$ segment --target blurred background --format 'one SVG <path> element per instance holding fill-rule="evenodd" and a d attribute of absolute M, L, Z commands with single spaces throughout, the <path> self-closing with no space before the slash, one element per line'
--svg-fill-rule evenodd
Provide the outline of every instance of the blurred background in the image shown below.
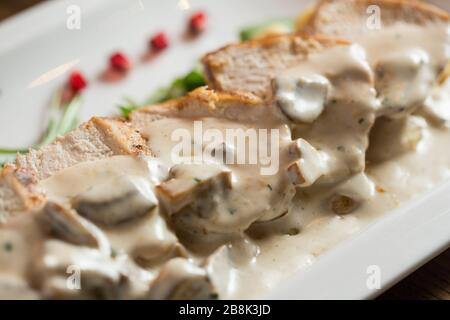
<path fill-rule="evenodd" d="M 379 297 L 379 299 L 413 299 L 450 300 L 450 249 L 449 249 L 419 269 Z M 0 21 L 12 16 L 34 5 L 49 0 L 0 0 Z"/>
<path fill-rule="evenodd" d="M 43 1 L 44 0 L 0 0 L 0 20 L 2 20 L 10 16 L 31 6 Z"/>

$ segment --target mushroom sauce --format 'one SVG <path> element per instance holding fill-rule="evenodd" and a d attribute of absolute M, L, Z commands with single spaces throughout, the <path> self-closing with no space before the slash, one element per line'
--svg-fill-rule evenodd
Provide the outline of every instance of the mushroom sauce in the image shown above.
<path fill-rule="evenodd" d="M 339 46 L 310 56 L 305 62 L 273 79 L 270 98 L 260 110 L 243 111 L 237 118 L 224 115 L 161 117 L 144 125 L 141 131 L 155 157 L 116 156 L 106 159 L 79 164 L 59 172 L 39 183 L 49 200 L 40 211 L 16 215 L 0 228 L 0 298 L 144 298 L 165 299 L 190 298 L 257 298 L 288 276 L 311 265 L 324 252 L 363 229 L 373 221 L 412 198 L 446 181 L 450 175 L 450 154 L 445 147 L 450 141 L 448 126 L 450 79 L 441 83 L 436 80 L 450 57 L 448 27 L 415 27 L 399 23 L 367 35 L 356 44 Z M 202 155 L 201 160 L 174 162 L 173 154 L 179 143 L 172 134 L 177 129 L 195 138 L 200 125 L 203 132 L 213 132 L 224 139 L 202 138 L 191 142 L 184 159 L 192 160 L 197 149 Z M 235 140 L 226 138 L 228 129 L 246 133 L 247 148 Z M 235 161 L 244 152 L 247 156 L 242 164 Z M 274 163 L 277 170 L 263 174 Z"/>

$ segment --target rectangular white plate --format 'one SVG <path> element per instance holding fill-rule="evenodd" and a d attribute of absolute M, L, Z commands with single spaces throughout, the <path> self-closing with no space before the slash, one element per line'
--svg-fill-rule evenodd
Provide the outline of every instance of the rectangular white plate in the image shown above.
<path fill-rule="evenodd" d="M 54 73 L 53 79 L 38 86 L 30 87 L 31 83 L 45 73 L 67 63 L 73 63 L 89 77 L 91 83 L 85 94 L 81 121 L 93 115 L 110 115 L 118 112 L 116 106 L 125 95 L 143 101 L 155 89 L 171 82 L 174 77 L 188 71 L 203 53 L 237 40 L 238 30 L 243 26 L 273 18 L 295 16 L 311 1 L 293 0 L 170 0 L 166 1 L 150 0 L 123 1 L 119 0 L 73 1 L 60 0 L 46 2 L 0 24 L 0 146 L 5 147 L 25 147 L 34 143 L 45 126 L 45 109 L 53 91 L 63 83 L 67 77 L 68 70 L 60 74 Z M 450 187 L 449 183 L 386 216 L 366 230 L 339 245 L 318 259 L 311 268 L 292 277 L 271 293 L 267 298 L 284 299 L 314 299 L 319 298 L 358 299 L 374 297 L 439 253 L 450 246 Z M 135 62 L 135 69 L 125 80 L 117 84 L 106 84 L 95 80 L 105 68 L 110 53 L 116 50 L 124 50 Z M 193 42 L 182 41 L 187 15 L 195 9 L 206 10 L 211 21 L 206 33 Z M 146 51 L 148 38 L 158 30 L 165 30 L 170 36 L 171 44 L 168 50 L 151 62 L 142 62 L 140 58 Z M 66 27 L 67 8 L 74 4 L 81 8 L 81 30 L 71 30 Z M 366 283 L 370 272 L 367 267 L 372 265 L 379 266 L 381 273 L 381 290 L 369 289 Z M 450 3 L 445 0 L 431 1 L 450 11 Z M 184 11 L 187 3 L 192 11 Z"/>

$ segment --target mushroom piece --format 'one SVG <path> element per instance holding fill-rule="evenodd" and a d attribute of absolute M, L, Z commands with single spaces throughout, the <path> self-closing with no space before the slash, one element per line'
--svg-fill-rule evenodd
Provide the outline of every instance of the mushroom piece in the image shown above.
<path fill-rule="evenodd" d="M 103 253 L 98 250 L 86 247 L 75 246 L 58 240 L 48 240 L 44 243 L 42 256 L 37 266 L 38 272 L 42 273 L 42 291 L 45 297 L 50 298 L 71 298 L 86 295 L 90 297 L 101 298 L 110 298 L 119 297 L 119 286 L 121 279 L 121 275 L 117 267 L 117 263 L 112 260 L 110 256 Z"/>
<path fill-rule="evenodd" d="M 150 294 L 150 298 L 155 299 L 186 300 L 184 299 L 213 299 L 218 297 L 217 293 L 214 288 L 205 269 L 199 267 L 189 260 L 181 258 L 174 258 L 165 264 L 152 284 Z"/>
<path fill-rule="evenodd" d="M 215 164 L 194 165 L 183 164 L 172 167 L 170 171 L 170 178 L 166 181 L 160 184 L 157 189 L 159 198 L 162 204 L 169 215 L 176 213 L 188 206 L 195 212 L 202 216 L 209 214 L 214 210 L 221 198 L 226 197 L 227 192 L 232 189 L 232 174 L 230 170 L 221 165 Z"/>
<path fill-rule="evenodd" d="M 450 122 L 450 107 L 449 109 L 450 101 L 450 77 L 448 77 L 442 84 L 435 86 L 430 94 L 425 101 L 423 108 L 421 108 L 419 114 L 422 115 L 433 123 L 435 124 L 442 125 Z"/>
<path fill-rule="evenodd" d="M 319 117 L 323 110 L 327 99 L 330 83 L 324 76 L 317 74 L 306 75 L 297 76 L 286 75 L 275 78 L 272 83 L 274 94 L 274 100 L 280 111 L 290 120 L 295 123 L 311 123 Z"/>
<path fill-rule="evenodd" d="M 367 159 L 372 162 L 382 162 L 388 160 L 405 153 L 416 150 L 417 146 L 424 136 L 424 130 L 427 126 L 426 122 L 423 118 L 416 116 L 409 116 L 398 119 L 391 119 L 384 117 L 377 119 L 373 128 L 370 134 L 370 142 L 367 154 Z"/>
<path fill-rule="evenodd" d="M 80 216 L 75 211 L 55 202 L 48 201 L 42 211 L 41 221 L 51 228 L 49 229 L 62 239 L 74 244 L 92 247 L 99 247 L 105 241 L 97 228 Z"/>
<path fill-rule="evenodd" d="M 182 256 L 186 255 L 184 248 L 179 242 L 177 238 L 169 228 L 164 218 L 156 211 L 138 220 L 108 228 L 103 228 L 110 242 L 114 252 L 119 254 L 123 252 L 129 255 L 137 264 L 146 268 L 158 265 L 176 256 Z"/>
<path fill-rule="evenodd" d="M 290 180 L 295 186 L 302 187 L 310 186 L 326 172 L 326 156 L 317 150 L 306 141 L 302 139 L 298 139 L 293 142 L 289 148 L 289 155 L 293 158 L 299 159 L 298 160 L 289 165 L 287 169 L 287 173 Z"/>
<path fill-rule="evenodd" d="M 427 53 L 418 49 L 405 51 L 396 52 L 389 54 L 377 63 L 375 68 L 376 80 L 376 87 L 381 103 L 381 107 L 377 114 L 395 118 L 402 117 L 413 112 L 417 109 L 422 106 L 430 90 L 435 77 L 434 71 L 430 63 L 430 59 Z"/>
<path fill-rule="evenodd" d="M 233 279 L 239 271 L 241 267 L 255 264 L 256 260 L 260 253 L 260 248 L 248 238 L 245 236 L 235 239 L 229 243 L 218 248 L 211 254 L 208 257 L 202 265 L 207 271 L 213 285 L 221 295 L 221 297 L 226 299 L 230 296 L 232 296 L 236 289 L 233 283 Z"/>
<path fill-rule="evenodd" d="M 147 295 L 154 277 L 153 273 L 137 267 L 126 255 L 113 257 L 111 252 L 105 253 L 98 250 L 86 247 L 76 246 L 57 240 L 48 240 L 44 243 L 42 256 L 37 264 L 36 271 L 41 281 L 41 290 L 45 298 L 91 298 L 110 299 L 133 298 L 141 298 Z"/>
<path fill-rule="evenodd" d="M 350 213 L 356 209 L 362 202 L 367 200 L 371 198 L 375 193 L 375 185 L 364 173 L 360 173 L 353 176 L 346 181 L 337 186 L 334 192 L 329 201 L 329 204 L 332 211 L 337 214 L 346 214 Z"/>
<path fill-rule="evenodd" d="M 95 222 L 107 225 L 113 225 L 136 218 L 148 213 L 159 204 L 153 192 L 151 183 L 144 178 L 135 176 L 122 175 L 114 177 L 110 180 L 94 186 L 74 198 L 72 202 L 73 207 L 82 215 Z"/>

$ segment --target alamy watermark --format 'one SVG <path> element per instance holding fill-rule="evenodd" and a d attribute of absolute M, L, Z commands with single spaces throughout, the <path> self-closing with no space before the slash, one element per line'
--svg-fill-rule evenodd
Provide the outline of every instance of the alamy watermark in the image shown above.
<path fill-rule="evenodd" d="M 81 28 L 81 8 L 77 5 L 69 5 L 66 9 L 66 14 L 68 15 L 66 21 L 66 26 L 68 30 L 80 30 Z"/>
<path fill-rule="evenodd" d="M 176 143 L 171 152 L 171 159 L 174 164 L 201 164 L 212 160 L 229 165 L 236 164 L 260 165 L 260 175 L 273 175 L 277 173 L 279 169 L 279 148 L 280 134 L 278 129 L 228 128 L 221 130 L 214 128 L 203 129 L 203 125 L 202 121 L 194 121 L 193 128 L 193 132 L 185 128 L 178 128 L 173 131 L 171 135 L 172 141 Z"/>
<path fill-rule="evenodd" d="M 382 28 L 381 13 L 381 8 L 377 5 L 371 5 L 367 7 L 366 12 L 369 15 L 366 21 L 366 25 L 369 30 L 379 30 Z"/>
<path fill-rule="evenodd" d="M 368 276 L 366 280 L 366 285 L 369 290 L 377 290 L 381 289 L 381 268 L 377 265 L 369 265 L 366 270 L 366 272 Z"/>
<path fill-rule="evenodd" d="M 66 273 L 70 275 L 66 278 L 66 285 L 67 289 L 72 290 L 81 290 L 81 269 L 79 266 L 75 265 L 69 265 L 66 270 Z"/>

